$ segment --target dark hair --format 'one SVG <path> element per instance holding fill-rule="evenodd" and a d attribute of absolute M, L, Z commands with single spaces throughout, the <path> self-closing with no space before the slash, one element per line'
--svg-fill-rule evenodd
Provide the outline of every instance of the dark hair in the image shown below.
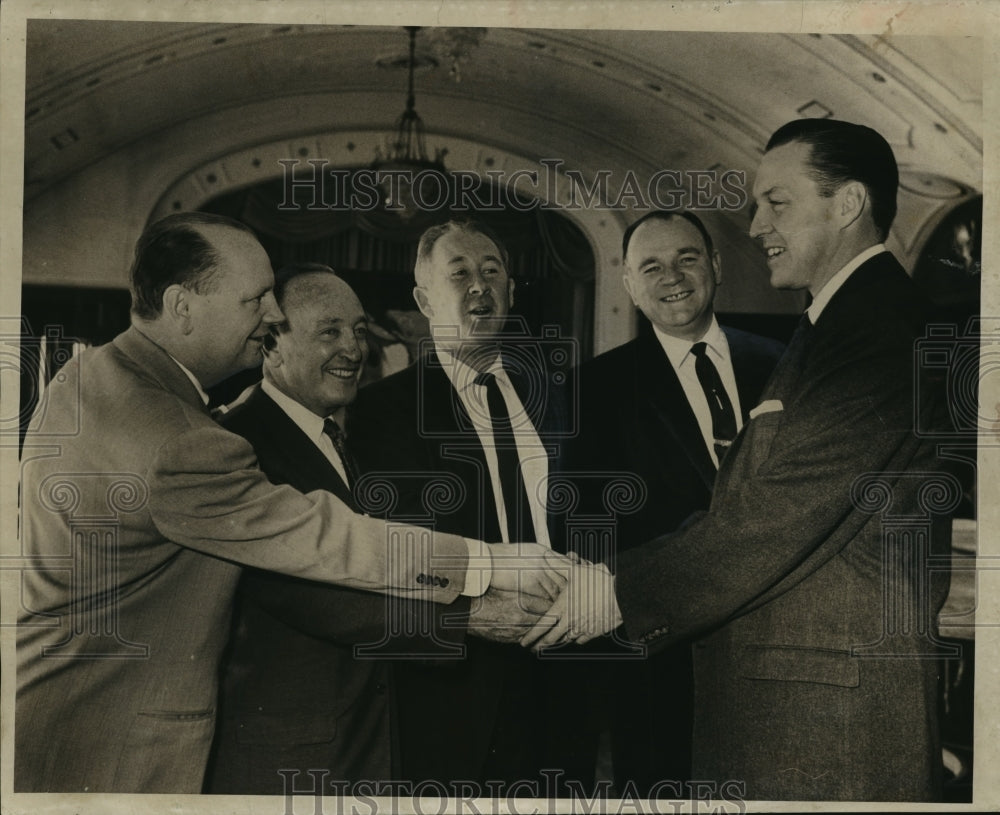
<path fill-rule="evenodd" d="M 131 311 L 140 318 L 151 320 L 161 315 L 163 293 L 171 285 L 181 285 L 198 293 L 211 292 L 212 280 L 219 259 L 216 250 L 197 227 L 202 226 L 222 226 L 254 234 L 246 225 L 224 216 L 200 212 L 185 212 L 172 214 L 147 226 L 136 243 L 134 260 L 130 273 L 132 302 Z"/>
<path fill-rule="evenodd" d="M 701 220 L 692 212 L 685 210 L 653 210 L 640 218 L 627 228 L 622 238 L 622 258 L 624 262 L 632 236 L 637 228 L 647 221 L 656 219 L 668 221 L 672 218 L 678 217 L 687 220 L 697 228 L 703 239 L 708 256 L 710 260 L 714 254 L 712 238 Z"/>
<path fill-rule="evenodd" d="M 872 219 L 882 241 L 887 236 L 896 214 L 899 177 L 896 161 L 889 143 L 876 131 L 869 127 L 832 119 L 799 119 L 786 124 L 773 133 L 764 152 L 788 143 L 799 142 L 810 146 L 809 163 L 812 169 L 811 176 L 818 186 L 820 194 L 825 197 L 832 196 L 837 189 L 848 181 L 857 181 L 865 185 L 871 202 Z"/>
<path fill-rule="evenodd" d="M 416 267 L 427 261 L 432 253 L 435 245 L 440 238 L 453 231 L 464 231 L 480 234 L 492 241 L 499 251 L 504 266 L 509 273 L 509 256 L 506 248 L 497 235 L 490 227 L 480 221 L 472 220 L 450 220 L 450 221 L 430 227 L 421 235 L 418 245 Z"/>
<path fill-rule="evenodd" d="M 338 277 L 334 269 L 324 264 L 316 262 L 293 262 L 282 267 L 275 274 L 275 281 L 273 289 L 273 294 L 280 310 L 284 311 L 287 288 L 290 282 L 296 278 L 311 274 L 326 274 Z M 270 325 L 269 333 L 264 337 L 264 345 L 266 349 L 272 350 L 276 347 L 275 337 L 288 328 L 287 316 L 283 323 Z"/>

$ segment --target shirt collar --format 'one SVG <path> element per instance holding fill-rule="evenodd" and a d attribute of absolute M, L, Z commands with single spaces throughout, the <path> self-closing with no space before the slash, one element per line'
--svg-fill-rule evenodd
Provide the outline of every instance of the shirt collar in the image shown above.
<path fill-rule="evenodd" d="M 275 385 L 265 378 L 261 384 L 262 391 L 275 402 L 309 438 L 315 440 L 321 438 L 324 425 L 324 417 L 319 416 L 289 396 L 278 389 Z"/>
<path fill-rule="evenodd" d="M 448 349 L 436 346 L 435 351 L 442 366 L 452 385 L 458 393 L 465 394 L 475 384 L 475 380 L 480 372 L 468 365 Z M 486 370 L 491 373 L 500 381 L 506 381 L 506 376 L 502 366 L 501 357 L 499 352 Z"/>
<path fill-rule="evenodd" d="M 832 277 L 826 283 L 817 294 L 806 311 L 812 324 L 816 324 L 822 312 L 834 295 L 855 270 L 868 260 L 878 254 L 887 251 L 884 243 L 879 243 L 863 251 L 856 256 L 843 267 Z"/>
<path fill-rule="evenodd" d="M 654 325 L 654 332 L 661 346 L 675 370 L 680 368 L 690 352 L 694 342 L 667 334 Z M 719 357 L 724 357 L 725 337 L 713 313 L 710 325 L 703 336 L 695 342 L 703 342 Z"/>
<path fill-rule="evenodd" d="M 168 354 L 168 355 L 178 366 L 189 379 L 196 389 L 201 399 L 206 406 L 208 405 L 210 400 L 208 395 L 202 387 L 199 381 L 191 371 L 172 355 Z"/>

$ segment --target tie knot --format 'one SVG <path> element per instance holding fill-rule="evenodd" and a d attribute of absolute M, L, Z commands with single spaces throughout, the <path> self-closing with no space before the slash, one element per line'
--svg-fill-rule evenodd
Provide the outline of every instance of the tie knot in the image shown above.
<path fill-rule="evenodd" d="M 496 383 L 495 374 L 488 372 L 481 372 L 476 375 L 474 382 L 475 384 L 481 386 L 488 387 Z"/>
<path fill-rule="evenodd" d="M 707 351 L 707 345 L 704 341 L 693 344 L 691 349 L 691 353 L 700 358 L 705 356 Z"/>

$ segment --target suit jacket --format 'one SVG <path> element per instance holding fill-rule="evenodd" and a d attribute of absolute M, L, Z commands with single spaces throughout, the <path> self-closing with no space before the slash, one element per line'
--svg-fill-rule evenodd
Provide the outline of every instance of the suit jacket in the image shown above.
<path fill-rule="evenodd" d="M 537 660 L 523 648 L 469 638 L 463 657 L 400 664 L 396 673 L 402 775 L 411 780 L 512 780 L 536 778 L 542 764 L 545 739 L 544 682 Z M 461 402 L 436 356 L 431 354 L 399 373 L 363 388 L 350 412 L 349 427 L 361 468 L 367 473 L 378 473 L 394 484 L 393 516 L 432 525 L 438 530 L 501 541 L 496 507 L 483 449 Z M 545 386 L 545 377 L 519 376 L 517 368 L 505 366 L 543 442 L 560 425 L 562 409 L 558 394 Z M 427 486 L 442 474 L 451 479 L 451 487 L 433 498 Z"/>
<path fill-rule="evenodd" d="M 937 429 L 943 403 L 927 369 L 914 381 L 914 343 L 924 332 L 926 311 L 909 277 L 889 253 L 864 262 L 835 294 L 812 329 L 794 338 L 764 393 L 761 411 L 744 428 L 722 463 L 709 512 L 676 533 L 620 554 L 615 585 L 628 635 L 655 648 L 694 636 L 695 692 L 694 777 L 744 782 L 749 799 L 923 800 L 936 796 L 941 756 L 936 721 L 936 617 L 947 592 L 948 574 L 932 571 L 927 558 L 950 554 L 949 498 L 959 491 L 955 479 L 943 472 L 929 440 L 914 430 L 914 421 Z"/>
<path fill-rule="evenodd" d="M 246 569 L 238 587 L 233 639 L 223 676 L 219 724 L 205 788 L 208 792 L 238 794 L 283 794 L 285 781 L 278 770 L 300 771 L 297 787 L 310 788 L 309 769 L 324 769 L 332 780 L 384 780 L 392 778 L 391 669 L 387 660 L 355 659 L 353 646 L 379 643 L 387 633 L 388 597 L 255 569 Z M 326 489 L 358 512 L 350 488 L 318 447 L 259 386 L 245 402 L 224 417 L 223 425 L 252 443 L 262 470 L 273 484 L 289 484 L 302 492 Z M 453 607 L 402 600 L 394 608 L 416 615 L 460 608 L 461 599 Z"/>
<path fill-rule="evenodd" d="M 133 327 L 107 345 L 86 351 L 66 364 L 48 388 L 22 450 L 22 550 L 34 563 L 24 574 L 18 623 L 15 743 L 15 787 L 18 791 L 199 792 L 214 728 L 219 661 L 226 639 L 240 563 L 351 586 L 452 600 L 463 585 L 469 547 L 459 537 L 435 536 L 434 554 L 450 552 L 457 568 L 438 568 L 426 543 L 390 572 L 383 522 L 356 514 L 330 493 L 301 494 L 290 486 L 272 486 L 257 466 L 250 443 L 214 423 L 191 381 L 161 348 Z M 426 571 L 442 578 L 427 582 Z"/>
<path fill-rule="evenodd" d="M 593 515 L 605 515 L 603 480 L 589 478 L 592 474 L 622 471 L 639 476 L 646 498 L 634 511 L 617 516 L 615 544 L 618 553 L 675 529 L 696 510 L 707 510 L 717 471 L 678 376 L 651 329 L 635 339 L 593 359 L 580 370 L 581 435 L 571 448 L 569 469 L 586 474 L 581 484 L 586 510 Z M 629 781 L 644 795 L 660 781 L 690 779 L 693 690 L 690 646 L 684 642 L 642 659 L 601 660 L 612 711 L 612 753 L 618 790 Z M 744 424 L 783 351 L 781 343 L 725 326 Z"/>

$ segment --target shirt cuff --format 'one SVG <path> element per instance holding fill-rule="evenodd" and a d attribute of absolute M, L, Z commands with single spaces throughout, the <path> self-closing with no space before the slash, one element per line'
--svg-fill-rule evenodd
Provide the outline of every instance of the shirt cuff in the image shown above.
<path fill-rule="evenodd" d="M 488 545 L 478 540 L 465 538 L 468 547 L 469 561 L 466 574 L 465 585 L 461 593 L 464 596 L 477 597 L 482 595 L 490 585 L 493 570 L 492 559 Z"/>

